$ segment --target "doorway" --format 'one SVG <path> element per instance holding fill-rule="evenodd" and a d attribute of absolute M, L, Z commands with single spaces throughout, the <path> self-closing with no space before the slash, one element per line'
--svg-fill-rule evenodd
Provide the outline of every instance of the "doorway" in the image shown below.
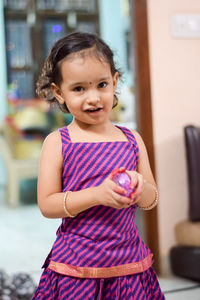
<path fill-rule="evenodd" d="M 135 46 L 134 48 L 135 52 L 136 68 L 136 85 L 137 119 L 138 129 L 143 139 L 146 146 L 152 170 L 155 178 L 156 178 L 155 169 L 154 148 L 153 127 L 152 107 L 151 100 L 151 92 L 150 71 L 149 56 L 148 33 L 147 0 L 132 0 L 132 32 Z M 144 219 L 146 239 L 146 243 L 150 248 L 154 255 L 154 267 L 158 274 L 159 272 L 159 252 L 158 229 L 157 211 L 157 207 L 153 208 L 155 209 L 143 213 Z"/>

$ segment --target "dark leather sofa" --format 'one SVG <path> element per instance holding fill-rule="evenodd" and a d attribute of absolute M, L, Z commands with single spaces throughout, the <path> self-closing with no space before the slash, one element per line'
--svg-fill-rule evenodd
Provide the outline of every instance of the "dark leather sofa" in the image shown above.
<path fill-rule="evenodd" d="M 188 181 L 188 191 L 189 193 L 188 198 L 189 202 L 188 205 L 189 209 L 188 214 L 188 220 L 179 223 L 175 228 L 175 232 L 176 238 L 178 245 L 173 247 L 170 252 L 170 259 L 171 267 L 172 271 L 175 275 L 195 280 L 200 281 L 200 129 L 193 125 L 189 125 L 184 128 L 184 134 L 186 150 L 186 154 Z"/>

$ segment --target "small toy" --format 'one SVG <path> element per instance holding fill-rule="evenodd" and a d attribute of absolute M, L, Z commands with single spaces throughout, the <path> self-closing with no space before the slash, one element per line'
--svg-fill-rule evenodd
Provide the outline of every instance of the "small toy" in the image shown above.
<path fill-rule="evenodd" d="M 115 183 L 123 188 L 127 191 L 125 195 L 127 197 L 131 199 L 135 191 L 135 189 L 130 187 L 131 182 L 131 178 L 128 173 L 127 174 L 124 168 L 122 168 L 120 169 L 114 170 L 112 173 L 112 179 Z"/>

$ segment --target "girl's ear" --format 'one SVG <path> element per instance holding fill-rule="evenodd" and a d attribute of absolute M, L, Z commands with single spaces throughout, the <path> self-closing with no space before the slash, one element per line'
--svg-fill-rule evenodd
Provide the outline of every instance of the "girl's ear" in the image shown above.
<path fill-rule="evenodd" d="M 114 94 L 116 90 L 119 77 L 119 73 L 117 72 L 116 71 L 113 77 L 113 82 L 114 92 Z"/>
<path fill-rule="evenodd" d="M 51 90 L 54 96 L 58 101 L 60 104 L 64 104 L 65 102 L 62 96 L 62 93 L 60 89 L 55 83 L 51 83 Z"/>

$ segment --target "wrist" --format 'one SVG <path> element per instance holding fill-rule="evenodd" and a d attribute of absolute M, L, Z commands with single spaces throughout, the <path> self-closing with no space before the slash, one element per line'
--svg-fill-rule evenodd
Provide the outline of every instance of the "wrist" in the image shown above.
<path fill-rule="evenodd" d="M 149 183 L 145 181 L 145 183 L 146 187 L 144 189 L 144 193 L 143 191 L 144 196 L 139 200 L 137 204 L 139 208 L 143 209 L 144 210 L 149 210 L 155 207 L 158 203 L 159 196 L 157 188 L 154 184 Z M 150 192 L 151 189 L 151 195 L 149 194 Z M 145 190 L 146 189 L 146 192 Z M 154 196 L 151 196 L 152 195 Z"/>
<path fill-rule="evenodd" d="M 92 205 L 93 206 L 95 206 L 103 204 L 101 202 L 101 194 L 98 189 L 98 185 L 97 187 L 92 187 L 91 190 L 92 188 L 91 192 L 92 198 L 91 197 Z"/>
<path fill-rule="evenodd" d="M 76 214 L 71 214 L 71 213 L 68 208 L 68 201 L 71 193 L 72 193 L 71 191 L 67 191 L 64 193 L 63 202 L 63 208 L 65 213 L 67 217 L 73 218 L 76 217 Z"/>
<path fill-rule="evenodd" d="M 90 188 L 84 189 L 79 191 L 75 191 L 70 193 L 69 196 L 67 203 L 67 208 L 71 215 L 76 215 L 82 212 L 99 204 L 99 194 L 100 194 L 96 187 L 92 187 Z"/>

